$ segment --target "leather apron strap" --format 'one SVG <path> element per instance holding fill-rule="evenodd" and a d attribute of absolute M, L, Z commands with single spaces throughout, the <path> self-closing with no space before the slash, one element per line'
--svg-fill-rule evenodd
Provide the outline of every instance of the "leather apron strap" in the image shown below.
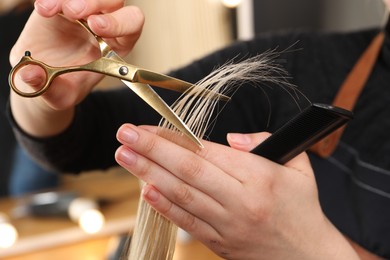
<path fill-rule="evenodd" d="M 371 73 L 381 49 L 385 36 L 384 32 L 380 31 L 373 39 L 369 45 L 359 58 L 341 86 L 332 104 L 339 107 L 352 111 L 354 108 L 355 104 L 361 93 Z M 312 152 L 323 158 L 330 156 L 336 148 L 346 126 L 340 128 L 315 144 L 309 149 Z"/>

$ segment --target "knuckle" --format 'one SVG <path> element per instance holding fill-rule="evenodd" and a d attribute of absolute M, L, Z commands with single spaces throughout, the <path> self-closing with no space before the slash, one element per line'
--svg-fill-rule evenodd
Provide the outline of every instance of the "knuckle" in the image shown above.
<path fill-rule="evenodd" d="M 139 178 L 145 181 L 148 181 L 146 180 L 148 175 L 151 171 L 151 167 L 152 167 L 150 164 L 146 163 L 145 164 L 141 164 L 138 168 L 136 174 Z"/>
<path fill-rule="evenodd" d="M 189 232 L 193 232 L 198 230 L 197 223 L 197 222 L 194 216 L 190 214 L 185 214 L 182 218 L 182 228 Z"/>
<path fill-rule="evenodd" d="M 142 148 L 144 153 L 147 154 L 151 154 L 157 145 L 157 140 L 156 142 L 155 138 L 147 138 L 147 139 L 142 141 Z"/>
<path fill-rule="evenodd" d="M 174 199 L 174 201 L 178 203 L 180 205 L 186 205 L 190 204 L 193 200 L 194 199 L 193 195 L 189 189 L 189 186 L 185 184 L 181 184 L 183 185 L 179 185 L 176 189 L 175 188 L 173 193 Z"/>
<path fill-rule="evenodd" d="M 207 241 L 208 247 L 213 251 L 220 256 L 225 259 L 234 259 L 230 252 L 231 251 L 230 247 L 233 247 L 225 244 L 224 241 L 223 241 L 218 238 L 219 239 L 211 239 Z"/>
<path fill-rule="evenodd" d="M 268 221 L 270 214 L 269 210 L 266 208 L 258 205 L 254 205 L 252 206 L 248 206 L 247 209 L 247 216 L 249 220 L 253 223 L 263 223 Z"/>
<path fill-rule="evenodd" d="M 193 180 L 198 179 L 202 177 L 204 171 L 201 163 L 197 158 L 196 156 L 190 156 L 192 157 L 188 157 L 184 158 L 183 162 L 178 165 L 180 165 L 178 171 L 182 174 L 185 179 L 190 181 Z"/>
<path fill-rule="evenodd" d="M 166 203 L 166 204 L 160 207 L 159 210 L 162 215 L 170 217 L 168 216 L 171 216 L 171 213 L 173 209 L 173 203 Z"/>

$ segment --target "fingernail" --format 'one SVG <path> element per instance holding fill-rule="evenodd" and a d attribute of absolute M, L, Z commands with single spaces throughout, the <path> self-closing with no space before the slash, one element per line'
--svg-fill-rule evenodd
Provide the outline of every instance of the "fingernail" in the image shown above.
<path fill-rule="evenodd" d="M 69 0 L 66 4 L 67 8 L 68 8 L 75 14 L 80 14 L 86 7 L 85 1 L 83 0 Z"/>
<path fill-rule="evenodd" d="M 129 144 L 135 143 L 138 140 L 139 136 L 137 132 L 130 127 L 126 127 L 119 131 L 119 138 L 123 141 Z"/>
<path fill-rule="evenodd" d="M 147 201 L 154 202 L 158 201 L 159 197 L 159 194 L 153 187 L 149 186 L 145 186 L 142 191 L 144 197 Z"/>
<path fill-rule="evenodd" d="M 54 9 L 57 3 L 57 0 L 40 0 L 42 1 L 37 1 L 36 4 L 43 9 L 47 11 L 49 11 L 53 9 L 53 7 Z"/>
<path fill-rule="evenodd" d="M 245 145 L 250 144 L 251 140 L 250 137 L 244 134 L 236 133 L 229 133 L 228 136 L 229 140 L 235 143 L 236 144 Z"/>
<path fill-rule="evenodd" d="M 103 16 L 99 15 L 95 16 L 94 15 L 94 19 L 93 17 L 95 24 L 96 22 L 97 26 L 103 29 L 105 29 L 108 25 L 107 19 Z"/>
<path fill-rule="evenodd" d="M 136 156 L 132 151 L 125 149 L 121 149 L 118 154 L 118 159 L 123 162 L 129 165 L 133 164 L 136 160 Z"/>

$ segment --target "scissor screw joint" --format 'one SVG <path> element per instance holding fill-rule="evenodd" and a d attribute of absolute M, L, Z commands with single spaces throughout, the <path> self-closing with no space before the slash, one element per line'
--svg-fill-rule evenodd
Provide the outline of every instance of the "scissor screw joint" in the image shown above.
<path fill-rule="evenodd" d="M 129 71 L 127 67 L 125 66 L 121 66 L 119 69 L 119 71 L 120 75 L 124 76 L 128 74 Z"/>

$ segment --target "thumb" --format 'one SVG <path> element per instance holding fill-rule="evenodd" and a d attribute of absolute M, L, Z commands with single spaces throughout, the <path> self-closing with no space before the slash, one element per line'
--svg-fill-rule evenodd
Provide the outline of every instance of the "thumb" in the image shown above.
<path fill-rule="evenodd" d="M 243 151 L 249 151 L 251 150 L 261 143 L 267 138 L 271 135 L 267 132 L 261 132 L 259 133 L 242 134 L 240 133 L 229 133 L 227 136 L 227 140 L 230 146 L 235 149 Z"/>
<path fill-rule="evenodd" d="M 227 136 L 227 140 L 230 146 L 235 149 L 248 152 L 255 148 L 258 145 L 268 138 L 271 134 L 267 132 L 261 132 L 257 133 L 244 134 L 238 133 L 229 133 Z M 285 164 L 286 167 L 293 168 L 297 170 L 303 174 L 307 176 L 314 176 L 314 174 L 311 166 L 310 161 L 306 153 L 303 152 Z"/>

